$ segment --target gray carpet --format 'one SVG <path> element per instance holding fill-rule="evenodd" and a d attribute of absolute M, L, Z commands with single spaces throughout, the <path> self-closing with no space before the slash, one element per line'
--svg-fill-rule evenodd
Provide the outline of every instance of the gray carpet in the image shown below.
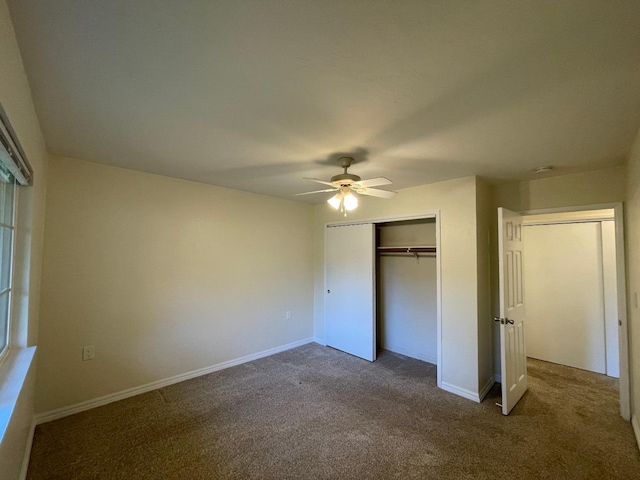
<path fill-rule="evenodd" d="M 618 415 L 616 381 L 605 376 L 533 360 L 529 362 L 530 389 L 508 418 L 494 404 L 500 399 L 497 385 L 481 405 L 437 389 L 435 366 L 384 351 L 373 364 L 326 347 L 312 344 L 38 426 L 35 434 L 28 479 L 372 479 L 394 478 L 409 479 L 640 479 L 640 457 L 631 426 Z"/>

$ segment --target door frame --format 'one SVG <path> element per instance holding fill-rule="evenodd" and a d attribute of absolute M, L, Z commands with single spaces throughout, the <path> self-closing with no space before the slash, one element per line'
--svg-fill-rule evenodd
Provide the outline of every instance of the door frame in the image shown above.
<path fill-rule="evenodd" d="M 427 219 L 435 218 L 436 242 L 436 323 L 437 369 L 437 386 L 442 389 L 442 370 L 441 366 L 442 362 L 442 296 L 441 273 L 441 243 L 440 220 L 440 209 L 428 211 L 418 215 L 400 216 L 378 217 L 370 219 L 347 220 L 336 222 L 328 222 L 324 224 L 324 250 L 326 253 L 327 239 L 327 232 L 329 227 L 364 224 L 375 224 L 391 222 Z M 323 267 L 324 285 L 324 289 L 326 292 L 327 267 L 327 263 L 325 258 Z M 376 298 L 374 298 L 374 311 L 377 311 Z M 323 330 L 324 328 L 324 314 L 323 316 Z"/>
<path fill-rule="evenodd" d="M 627 421 L 631 421 L 630 388 L 629 353 L 629 337 L 627 303 L 627 291 L 624 236 L 624 211 L 622 202 L 609 203 L 530 210 L 518 212 L 523 215 L 532 215 L 554 213 L 567 213 L 594 210 L 614 209 L 616 257 L 616 268 L 618 315 L 620 324 L 619 339 L 619 365 L 620 373 L 619 384 L 620 406 L 620 415 Z"/>

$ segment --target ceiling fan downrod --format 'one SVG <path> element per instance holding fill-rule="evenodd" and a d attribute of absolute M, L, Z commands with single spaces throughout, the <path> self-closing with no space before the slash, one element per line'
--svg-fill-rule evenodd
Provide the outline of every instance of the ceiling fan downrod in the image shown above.
<path fill-rule="evenodd" d="M 341 161 L 341 165 L 344 170 L 343 174 L 336 175 L 331 178 L 331 183 L 337 182 L 342 186 L 349 186 L 352 184 L 360 181 L 361 177 L 353 174 L 349 174 L 347 171 L 351 165 L 354 159 L 351 157 L 341 157 L 339 160 Z"/>

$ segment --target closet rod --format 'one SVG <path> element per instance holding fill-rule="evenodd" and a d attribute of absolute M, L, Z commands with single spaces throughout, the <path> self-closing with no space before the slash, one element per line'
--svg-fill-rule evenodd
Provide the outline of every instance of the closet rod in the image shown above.
<path fill-rule="evenodd" d="M 378 247 L 377 250 L 381 253 L 407 253 L 411 254 L 422 253 L 436 253 L 436 247 Z"/>

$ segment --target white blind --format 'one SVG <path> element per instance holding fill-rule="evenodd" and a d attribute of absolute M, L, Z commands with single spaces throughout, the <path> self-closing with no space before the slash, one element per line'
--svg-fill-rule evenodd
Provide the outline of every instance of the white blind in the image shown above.
<path fill-rule="evenodd" d="M 31 185 L 33 180 L 33 171 L 10 123 L 4 109 L 0 103 L 0 165 L 9 171 L 20 185 Z"/>

